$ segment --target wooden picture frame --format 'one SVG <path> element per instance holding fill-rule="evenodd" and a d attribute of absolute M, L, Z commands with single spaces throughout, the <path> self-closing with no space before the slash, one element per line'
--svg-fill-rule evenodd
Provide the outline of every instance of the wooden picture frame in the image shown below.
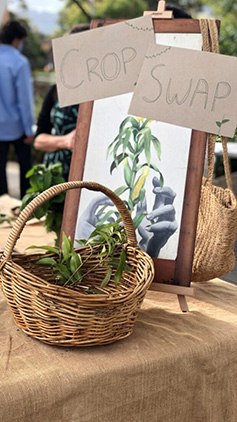
<path fill-rule="evenodd" d="M 155 271 L 155 278 L 150 289 L 174 293 L 178 294 L 180 300 L 186 295 L 193 295 L 194 290 L 190 287 L 192 270 L 192 266 L 200 196 L 203 171 L 206 147 L 207 134 L 193 129 L 191 137 L 190 149 L 183 206 L 180 232 L 177 257 L 175 260 L 154 259 Z M 69 180 L 83 180 L 83 176 L 88 143 L 90 128 L 90 124 L 93 111 L 93 101 L 80 104 L 80 110 L 77 123 L 77 128 L 76 141 L 72 157 Z M 187 19 L 166 19 L 154 18 L 153 21 L 155 33 L 188 34 L 200 34 L 199 20 Z M 80 190 L 72 190 L 67 192 L 66 197 L 62 227 L 62 231 L 74 238 L 80 195 Z M 122 20 L 112 20 L 92 20 L 91 29 L 119 22 Z M 182 309 L 185 310 L 185 302 Z"/>

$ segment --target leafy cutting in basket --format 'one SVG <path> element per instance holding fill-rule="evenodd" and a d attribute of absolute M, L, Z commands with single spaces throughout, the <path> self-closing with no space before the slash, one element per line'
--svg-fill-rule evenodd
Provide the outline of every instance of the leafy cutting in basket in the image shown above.
<path fill-rule="evenodd" d="M 91 254 L 83 259 L 79 253 L 74 250 L 72 240 L 63 233 L 62 248 L 47 246 L 31 246 L 26 249 L 31 249 L 35 248 L 45 250 L 49 253 L 55 254 L 53 256 L 46 256 L 37 261 L 37 265 L 51 266 L 57 283 L 70 287 L 81 283 L 84 277 L 98 268 L 107 268 L 106 274 L 100 285 L 101 288 L 105 287 L 111 279 L 113 270 L 115 270 L 114 280 L 115 288 L 122 277 L 123 271 L 130 271 L 130 267 L 126 264 L 126 253 L 123 247 L 127 240 L 125 231 L 119 220 L 116 222 L 105 224 L 96 228 L 90 236 L 88 240 L 83 239 L 76 241 L 82 246 L 86 246 L 91 248 Z M 83 268 L 83 266 L 92 254 L 94 248 L 98 248 L 97 259 L 95 264 L 88 269 Z"/>

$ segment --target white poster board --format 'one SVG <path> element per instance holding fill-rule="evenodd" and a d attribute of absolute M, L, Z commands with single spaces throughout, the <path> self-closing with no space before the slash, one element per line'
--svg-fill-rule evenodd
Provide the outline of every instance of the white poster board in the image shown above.
<path fill-rule="evenodd" d="M 152 243 L 153 257 L 170 260 L 176 260 L 179 240 L 183 204 L 191 135 L 191 130 L 189 129 L 154 121 L 148 125 L 153 135 L 160 141 L 161 151 L 160 161 L 158 160 L 155 150 L 151 148 L 151 161 L 160 171 L 164 179 L 164 186 L 172 190 L 174 194 L 172 203 L 166 203 L 174 208 L 170 211 L 172 215 L 168 217 L 168 227 L 172 225 L 172 234 L 165 236 L 167 240 L 161 248 L 154 246 L 156 234 L 147 231 L 150 223 L 145 217 L 142 223 L 149 238 L 143 242 L 143 238 L 138 233 L 138 239 L 142 248 L 146 250 Z M 117 136 L 121 122 L 126 118 L 132 93 L 117 96 L 94 101 L 84 171 L 83 180 L 96 181 L 114 190 L 124 185 L 124 163 L 120 163 L 110 175 L 111 158 L 106 158 L 106 153 L 110 144 Z M 80 199 L 75 235 L 76 239 L 84 237 L 91 225 L 88 218 L 92 204 L 94 206 L 98 194 L 83 190 Z M 201 34 L 171 34 L 157 33 L 156 38 L 156 43 L 164 43 L 168 45 L 201 50 L 202 44 Z M 150 168 L 143 187 L 146 192 L 147 213 L 153 210 L 154 205 L 153 178 L 159 176 L 157 171 Z M 143 163 L 146 158 L 145 152 L 140 154 L 140 162 Z M 120 197 L 126 200 L 127 190 Z"/>

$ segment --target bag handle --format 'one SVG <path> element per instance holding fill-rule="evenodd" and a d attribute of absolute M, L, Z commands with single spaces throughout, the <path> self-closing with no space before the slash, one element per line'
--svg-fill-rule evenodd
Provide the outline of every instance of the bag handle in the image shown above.
<path fill-rule="evenodd" d="M 219 54 L 219 50 L 218 31 L 215 19 L 207 19 L 203 18 L 199 20 L 203 43 L 203 51 L 212 52 Z M 215 151 L 216 135 L 212 134 L 208 134 L 208 167 L 209 183 L 212 184 L 214 171 L 214 161 Z M 224 169 L 227 186 L 231 191 L 232 188 L 232 183 L 229 162 L 227 147 L 227 138 L 222 136 L 221 137 L 222 146 L 223 152 L 223 157 Z"/>
<path fill-rule="evenodd" d="M 138 247 L 135 230 L 131 216 L 124 202 L 112 191 L 106 187 L 96 182 L 76 181 L 72 181 L 53 186 L 41 193 L 35 198 L 24 208 L 15 222 L 10 232 L 2 258 L 0 269 L 4 266 L 6 262 L 11 256 L 14 247 L 25 225 L 29 218 L 37 208 L 55 196 L 69 189 L 85 188 L 89 190 L 101 192 L 108 196 L 117 208 L 121 216 L 124 226 L 129 246 Z"/>

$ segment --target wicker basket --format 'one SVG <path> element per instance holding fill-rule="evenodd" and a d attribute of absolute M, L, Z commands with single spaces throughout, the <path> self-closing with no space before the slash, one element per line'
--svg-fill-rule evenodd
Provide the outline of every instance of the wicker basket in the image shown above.
<path fill-rule="evenodd" d="M 135 231 L 131 217 L 123 201 L 109 189 L 97 183 L 89 182 L 67 182 L 50 188 L 37 197 L 22 211 L 10 233 L 0 262 L 2 289 L 17 325 L 27 334 L 48 344 L 60 346 L 79 346 L 100 345 L 110 343 L 126 337 L 131 334 L 137 314 L 146 292 L 153 279 L 154 271 L 152 259 L 137 246 Z M 37 208 L 49 199 L 62 192 L 73 188 L 86 188 L 90 190 L 103 192 L 111 199 L 117 208 L 122 218 L 128 241 L 126 246 L 127 262 L 132 270 L 124 273 L 116 288 L 112 277 L 108 285 L 102 289 L 102 294 L 86 294 L 88 287 L 98 288 L 105 275 L 105 270 L 99 270 L 90 274 L 90 278 L 85 280 L 75 290 L 45 281 L 44 277 L 51 275 L 51 270 L 35 264 L 41 254 L 21 255 L 11 258 L 12 251 L 28 219 Z M 98 261 L 96 246 L 91 255 L 91 248 L 83 247 L 80 251 L 80 255 L 88 258 L 87 263 L 88 267 Z"/>

